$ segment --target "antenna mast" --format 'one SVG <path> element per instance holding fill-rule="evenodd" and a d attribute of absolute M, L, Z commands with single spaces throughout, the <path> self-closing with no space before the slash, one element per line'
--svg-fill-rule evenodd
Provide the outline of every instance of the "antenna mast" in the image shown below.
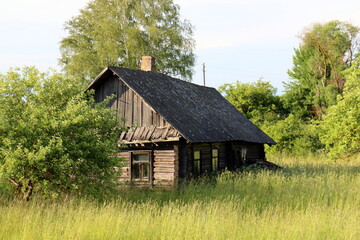
<path fill-rule="evenodd" d="M 203 85 L 206 86 L 205 77 L 205 63 L 203 63 Z"/>

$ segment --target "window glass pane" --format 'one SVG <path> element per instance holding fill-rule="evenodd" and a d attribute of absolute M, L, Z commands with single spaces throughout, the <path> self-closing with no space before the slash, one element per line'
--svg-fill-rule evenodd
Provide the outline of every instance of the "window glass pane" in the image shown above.
<path fill-rule="evenodd" d="M 213 171 L 217 171 L 218 169 L 218 149 L 212 149 L 212 169 Z"/>
<path fill-rule="evenodd" d="M 200 158 L 200 151 L 194 151 L 194 160 L 199 160 Z"/>
<path fill-rule="evenodd" d="M 142 178 L 145 179 L 149 179 L 149 165 L 150 167 L 149 163 L 143 163 L 142 166 Z"/>
<path fill-rule="evenodd" d="M 133 160 L 134 162 L 143 161 L 149 161 L 149 155 L 147 154 L 134 154 L 133 156 Z"/>
<path fill-rule="evenodd" d="M 218 158 L 216 157 L 212 159 L 212 170 L 216 171 L 217 169 L 218 171 Z"/>
<path fill-rule="evenodd" d="M 214 157 L 218 157 L 218 149 L 212 149 L 212 156 Z"/>
<path fill-rule="evenodd" d="M 195 176 L 197 176 L 201 174 L 201 152 L 199 151 L 194 151 L 193 153 L 194 157 L 193 162 L 193 172 Z"/>
<path fill-rule="evenodd" d="M 135 179 L 140 179 L 140 165 L 138 162 L 137 164 L 133 164 L 132 169 L 132 177 Z"/>

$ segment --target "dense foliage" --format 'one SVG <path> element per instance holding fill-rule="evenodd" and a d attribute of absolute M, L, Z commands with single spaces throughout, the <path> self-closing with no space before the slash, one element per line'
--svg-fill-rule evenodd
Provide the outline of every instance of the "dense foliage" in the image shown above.
<path fill-rule="evenodd" d="M 285 105 L 302 117 L 315 117 L 320 118 L 326 111 L 329 106 L 336 104 L 337 95 L 343 93 L 344 85 L 346 80 L 343 74 L 344 70 L 350 67 L 359 49 L 360 44 L 359 39 L 360 29 L 347 23 L 336 21 L 332 21 L 325 24 L 314 24 L 311 29 L 306 30 L 301 37 L 302 42 L 297 50 L 295 48 L 295 54 L 293 58 L 293 67 L 287 73 L 294 80 L 286 84 L 286 92 Z"/>
<path fill-rule="evenodd" d="M 357 153 L 360 153 L 360 58 L 358 57 L 350 69 L 345 72 L 346 80 L 343 96 L 339 97 L 338 103 L 330 108 L 324 118 L 324 120 L 321 125 L 322 127 L 322 136 L 321 138 L 325 145 L 331 156 L 335 157 L 340 156 L 350 156 Z"/>
<path fill-rule="evenodd" d="M 180 19 L 179 8 L 172 0 L 101 0 L 92 0 L 85 8 L 81 10 L 81 14 L 73 18 L 65 24 L 65 28 L 69 34 L 60 43 L 61 57 L 60 61 L 66 72 L 80 79 L 84 79 L 88 82 L 93 79 L 107 66 L 119 66 L 137 69 L 142 56 L 152 56 L 157 58 L 157 71 L 190 80 L 192 76 L 192 68 L 196 59 L 193 53 L 194 43 L 191 24 Z"/>
<path fill-rule="evenodd" d="M 116 115 L 102 105 L 95 104 L 91 97 L 87 96 L 76 81 L 66 78 L 61 74 L 55 72 L 49 73 L 42 73 L 30 66 L 30 68 L 16 69 L 10 70 L 6 75 L 0 75 L 0 178 L 11 182 L 17 194 L 27 200 L 35 192 L 48 196 L 55 196 L 62 192 L 70 192 L 74 190 L 87 193 L 109 188 L 115 174 L 114 167 L 118 164 L 117 160 L 109 155 L 115 151 L 119 127 Z"/>
<path fill-rule="evenodd" d="M 268 82 L 261 80 L 256 81 L 258 82 L 250 83 L 242 83 L 238 81 L 232 84 L 225 84 L 219 87 L 219 91 L 225 95 L 226 99 L 230 102 L 240 111 L 248 118 L 249 118 L 256 122 L 262 122 L 271 120 L 278 119 L 280 115 L 283 115 L 285 110 L 284 110 L 280 101 L 280 97 L 276 95 L 276 89 Z"/>
<path fill-rule="evenodd" d="M 323 24 L 315 24 L 301 36 L 302 41 L 293 58 L 293 67 L 287 72 L 293 80 L 285 84 L 285 94 L 276 97 L 274 89 L 269 83 L 260 80 L 256 83 L 252 84 L 239 83 L 222 85 L 219 89 L 231 103 L 273 138 L 278 144 L 268 149 L 267 152 L 284 152 L 299 155 L 318 152 L 327 152 L 333 158 L 349 157 L 359 152 L 360 146 L 360 109 L 359 105 L 360 81 L 360 72 L 359 68 L 360 58 L 359 52 L 360 42 L 360 28 L 336 20 Z"/>

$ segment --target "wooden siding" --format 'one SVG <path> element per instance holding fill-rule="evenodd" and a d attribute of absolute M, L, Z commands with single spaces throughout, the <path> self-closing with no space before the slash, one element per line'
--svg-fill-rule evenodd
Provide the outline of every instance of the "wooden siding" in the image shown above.
<path fill-rule="evenodd" d="M 166 122 L 164 118 L 154 111 L 149 105 L 145 103 L 143 99 L 125 84 L 121 81 L 115 76 L 109 78 L 100 85 L 95 89 L 95 101 L 100 102 L 106 99 L 108 96 L 115 95 L 116 97 L 110 102 L 109 107 L 118 110 L 118 116 L 122 119 L 124 119 L 124 126 L 134 126 L 138 127 L 147 126 L 152 126 L 163 127 L 170 126 L 170 124 Z"/>
<path fill-rule="evenodd" d="M 172 150 L 154 150 L 154 185 L 174 185 L 175 181 L 176 171 L 177 173 L 175 166 L 176 166 L 175 161 L 175 153 L 174 149 L 170 149 Z"/>
<path fill-rule="evenodd" d="M 128 181 L 130 178 L 130 155 L 128 151 L 121 151 L 118 155 L 119 158 L 121 158 L 121 166 L 122 164 L 121 172 L 120 181 Z"/>

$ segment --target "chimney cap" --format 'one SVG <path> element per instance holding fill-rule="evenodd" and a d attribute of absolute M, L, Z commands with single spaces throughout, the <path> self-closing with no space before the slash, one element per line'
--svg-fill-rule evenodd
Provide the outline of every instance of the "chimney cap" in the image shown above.
<path fill-rule="evenodd" d="M 155 62 L 156 58 L 151 56 L 142 56 L 141 66 L 141 70 L 146 71 L 150 71 L 154 72 L 156 71 L 156 67 Z"/>

